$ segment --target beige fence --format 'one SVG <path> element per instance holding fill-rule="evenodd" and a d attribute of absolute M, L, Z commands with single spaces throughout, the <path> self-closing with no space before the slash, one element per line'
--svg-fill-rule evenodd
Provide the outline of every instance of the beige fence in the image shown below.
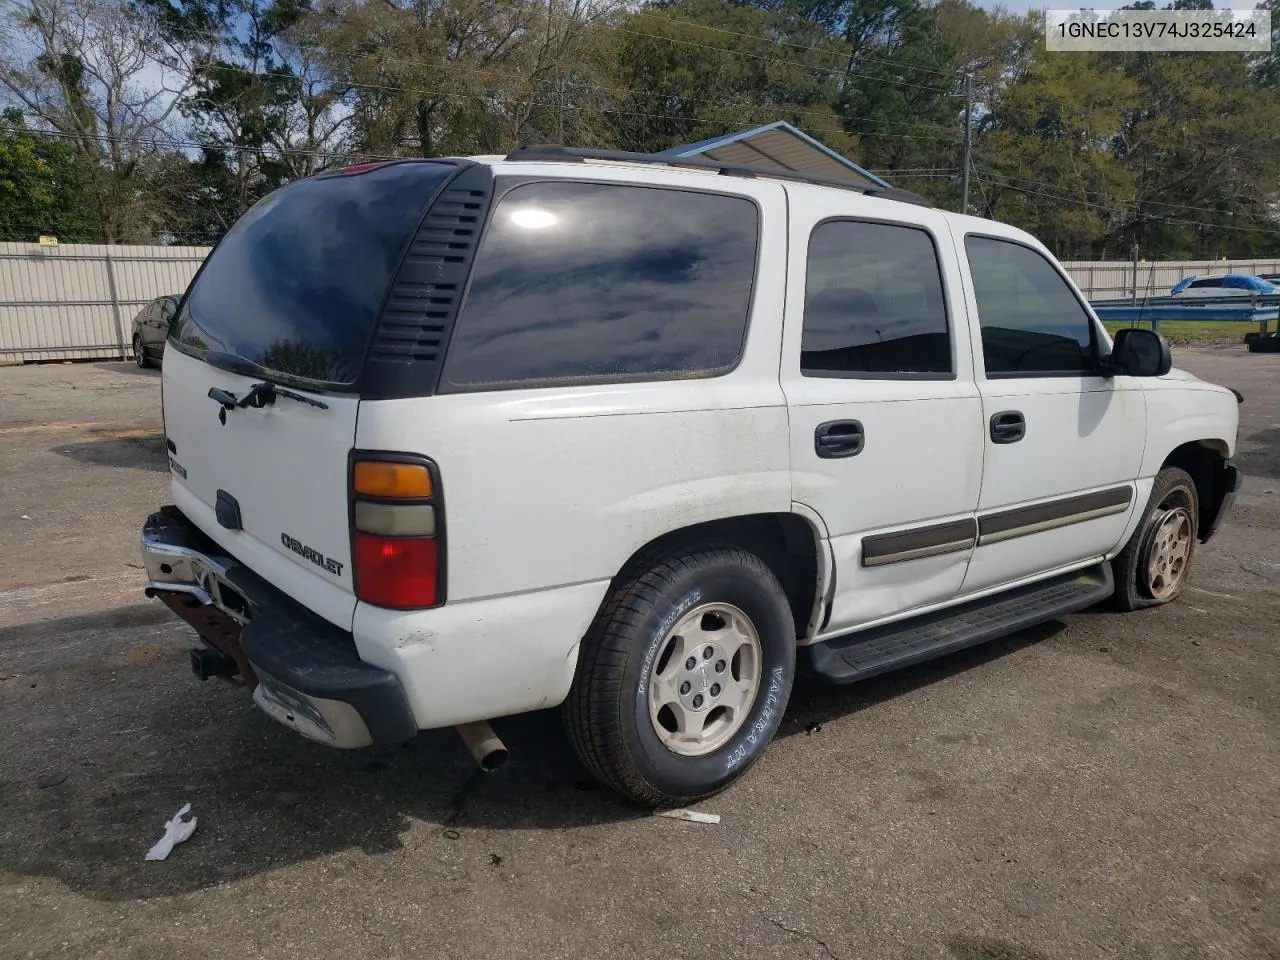
<path fill-rule="evenodd" d="M 0 362 L 131 357 L 131 329 L 134 316 L 148 301 L 167 293 L 182 293 L 210 248 L 198 247 L 63 245 L 48 247 L 24 243 L 0 243 Z M 1177 281 L 1190 274 L 1249 273 L 1280 273 L 1280 261 L 1272 260 L 1154 262 L 1132 261 L 1066 262 L 1064 266 L 1089 299 L 1107 299 L 1165 294 Z"/>
<path fill-rule="evenodd" d="M 74 245 L 42 246 L 28 243 L 0 243 L 0 362 L 132 357 L 131 332 L 133 317 L 151 300 L 165 293 L 182 293 L 209 250 L 204 247 Z"/>
<path fill-rule="evenodd" d="M 1093 300 L 1151 296 L 1167 294 L 1172 286 L 1185 277 L 1192 275 L 1216 275 L 1226 273 L 1267 274 L 1280 274 L 1280 260 L 1159 261 L 1140 261 L 1135 265 L 1133 261 L 1066 261 L 1063 265 L 1086 296 Z"/>

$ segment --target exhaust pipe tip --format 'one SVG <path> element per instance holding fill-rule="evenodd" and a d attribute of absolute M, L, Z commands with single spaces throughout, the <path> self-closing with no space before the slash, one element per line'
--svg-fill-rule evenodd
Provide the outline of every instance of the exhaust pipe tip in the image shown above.
<path fill-rule="evenodd" d="M 482 771 L 489 773 L 496 771 L 506 763 L 509 757 L 509 751 L 486 720 L 470 723 L 457 725 L 455 729 Z"/>
<path fill-rule="evenodd" d="M 478 761 L 481 769 L 485 772 L 489 773 L 494 772 L 505 765 L 509 757 L 509 753 L 505 746 L 491 751 Z"/>

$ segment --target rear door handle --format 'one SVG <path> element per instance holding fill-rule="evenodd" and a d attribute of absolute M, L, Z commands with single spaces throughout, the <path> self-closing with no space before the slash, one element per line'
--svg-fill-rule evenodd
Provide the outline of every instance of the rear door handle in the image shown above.
<path fill-rule="evenodd" d="M 837 420 L 822 423 L 815 430 L 815 453 L 820 458 L 838 458 L 854 456 L 861 452 L 865 444 L 865 436 L 863 426 L 859 420 Z"/>
<path fill-rule="evenodd" d="M 997 444 L 1005 444 L 1017 442 L 1025 437 L 1026 429 L 1025 419 L 1021 411 L 1003 411 L 992 415 L 989 422 L 991 440 Z"/>

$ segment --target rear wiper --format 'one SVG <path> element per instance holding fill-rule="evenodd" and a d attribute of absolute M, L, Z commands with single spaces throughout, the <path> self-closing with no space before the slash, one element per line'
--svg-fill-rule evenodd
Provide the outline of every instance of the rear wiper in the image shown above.
<path fill-rule="evenodd" d="M 328 404 L 265 380 L 252 385 L 244 397 L 238 399 L 232 392 L 219 388 L 210 388 L 207 395 L 222 406 L 223 412 L 239 408 L 261 408 L 274 403 L 277 397 L 283 397 L 322 409 L 328 409 Z"/>

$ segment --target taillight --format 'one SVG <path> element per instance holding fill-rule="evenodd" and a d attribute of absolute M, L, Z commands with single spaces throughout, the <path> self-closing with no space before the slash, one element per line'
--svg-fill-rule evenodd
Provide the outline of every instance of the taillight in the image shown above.
<path fill-rule="evenodd" d="M 422 609 L 443 603 L 441 500 L 438 475 L 434 464 L 419 458 L 384 454 L 355 454 L 350 472 L 353 576 L 357 599 L 374 605 L 397 609 Z"/>

